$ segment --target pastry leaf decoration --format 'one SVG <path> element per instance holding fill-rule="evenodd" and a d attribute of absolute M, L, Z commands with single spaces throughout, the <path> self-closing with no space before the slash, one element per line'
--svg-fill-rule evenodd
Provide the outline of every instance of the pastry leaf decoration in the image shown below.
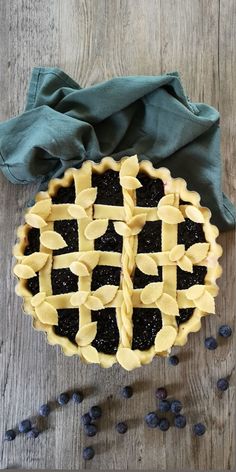
<path fill-rule="evenodd" d="M 97 330 L 97 322 L 91 322 L 81 327 L 77 333 L 75 338 L 77 345 L 81 347 L 88 346 L 93 341 L 96 336 Z"/>
<path fill-rule="evenodd" d="M 50 231 L 52 230 L 48 231 L 44 231 L 40 236 L 40 241 L 43 246 L 49 248 L 47 249 L 55 250 L 63 248 L 67 246 L 67 244 L 63 237 L 58 233 L 55 231 Z"/>
<path fill-rule="evenodd" d="M 169 294 L 163 293 L 164 286 L 163 282 L 159 282 L 153 283 L 147 285 L 142 289 L 141 293 L 140 298 L 143 304 L 147 304 L 147 305 L 155 303 L 155 304 L 163 313 L 174 316 L 178 316 L 179 314 L 178 305 L 176 300 L 171 296 Z"/>
<path fill-rule="evenodd" d="M 189 300 L 193 300 L 194 303 L 197 308 L 204 312 L 209 313 L 215 313 L 215 303 L 214 298 L 211 294 L 207 289 L 208 288 L 204 285 L 193 285 L 193 286 L 186 290 L 186 296 Z"/>
<path fill-rule="evenodd" d="M 145 254 L 138 254 L 136 257 L 136 264 L 140 271 L 148 275 L 158 275 L 158 271 L 157 264 L 153 257 L 151 255 Z"/>
<path fill-rule="evenodd" d="M 120 221 L 116 222 L 114 222 L 114 227 L 116 232 L 120 235 L 124 237 L 129 237 L 133 235 L 136 235 L 140 233 L 146 221 L 146 214 L 142 213 L 133 217 L 126 223 Z"/>
<path fill-rule="evenodd" d="M 138 188 L 142 187 L 142 184 L 140 182 L 136 177 L 139 171 L 139 165 L 137 155 L 135 155 L 123 161 L 121 165 L 120 174 L 120 183 L 122 187 L 128 190 L 134 190 Z"/>
<path fill-rule="evenodd" d="M 117 360 L 120 364 L 125 370 L 130 371 L 141 366 L 140 360 L 139 359 L 136 353 L 129 348 L 125 347 L 120 347 L 117 352 L 116 356 Z"/>
<path fill-rule="evenodd" d="M 80 192 L 79 193 L 76 198 L 76 204 L 80 206 L 85 209 L 89 208 L 95 201 L 97 196 L 97 188 L 95 187 L 93 188 L 91 188 L 85 189 Z"/>
<path fill-rule="evenodd" d="M 197 223 L 204 223 L 204 217 L 202 213 L 199 208 L 197 208 L 191 205 L 188 205 L 185 209 L 186 216 L 191 220 Z"/>
<path fill-rule="evenodd" d="M 92 296 L 90 292 L 80 291 L 73 294 L 70 299 L 70 303 L 74 306 L 78 306 L 83 305 L 91 310 L 99 310 L 104 308 L 108 304 L 112 302 L 116 295 L 118 290 L 118 286 L 110 285 L 105 285 L 94 291 Z"/>
<path fill-rule="evenodd" d="M 108 219 L 98 219 L 94 220 L 87 225 L 84 232 L 85 237 L 89 240 L 93 240 L 98 238 L 102 236 L 106 231 L 108 226 Z"/>
<path fill-rule="evenodd" d="M 193 264 L 198 263 L 204 260 L 208 253 L 209 247 L 209 243 L 195 243 L 190 248 L 185 251 L 185 247 L 183 244 L 177 245 L 169 252 L 169 260 L 176 263 L 181 269 L 187 272 L 193 272 Z"/>
<path fill-rule="evenodd" d="M 171 348 L 175 341 L 177 334 L 177 329 L 172 326 L 166 325 L 168 326 L 163 326 L 159 332 L 157 334 L 155 340 L 155 350 L 157 353 L 169 350 Z"/>

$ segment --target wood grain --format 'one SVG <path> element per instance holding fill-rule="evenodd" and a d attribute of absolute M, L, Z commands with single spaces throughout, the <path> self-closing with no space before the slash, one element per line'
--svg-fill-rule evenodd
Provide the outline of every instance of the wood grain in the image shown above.
<path fill-rule="evenodd" d="M 121 371 L 117 365 L 107 371 L 81 365 L 78 360 L 64 357 L 58 349 L 47 346 L 43 335 L 32 330 L 30 318 L 21 314 L 21 302 L 14 294 L 15 282 L 11 274 L 11 249 L 15 239 L 15 229 L 20 223 L 26 202 L 35 190 L 34 186 L 15 186 L 6 181 L 1 174 L 0 245 L 2 277 L 1 282 L 0 303 L 2 320 L 0 334 L 1 406 L 0 404 L 1 433 L 21 419 L 35 413 L 41 403 L 54 398 L 60 392 L 76 386 L 84 390 L 86 398 L 80 407 L 70 404 L 62 409 L 55 409 L 49 419 L 46 431 L 34 442 L 20 436 L 12 443 L 1 444 L 0 460 L 1 468 L 46 469 L 77 469 L 81 468 L 111 470 L 122 469 L 157 470 L 232 470 L 235 456 L 233 419 L 235 414 L 234 352 L 235 344 L 233 339 L 222 343 L 215 353 L 203 349 L 205 335 L 215 335 L 220 324 L 224 322 L 235 323 L 235 232 L 230 232 L 219 237 L 225 251 L 222 260 L 224 275 L 220 282 L 221 291 L 217 301 L 217 316 L 205 319 L 201 332 L 190 336 L 188 345 L 179 352 L 181 362 L 177 368 L 168 366 L 166 361 L 157 359 L 152 364 L 130 374 Z M 6 120 L 23 110 L 31 68 L 36 65 L 57 66 L 62 68 L 83 86 L 107 79 L 116 75 L 155 74 L 178 70 L 189 95 L 193 101 L 204 101 L 219 108 L 221 116 L 223 169 L 223 189 L 235 200 L 236 180 L 235 152 L 236 106 L 235 76 L 236 72 L 235 35 L 236 31 L 236 2 L 231 0 L 52 0 L 0 0 L 0 120 Z M 170 429 L 166 434 L 144 428 L 143 419 L 144 413 L 155 408 L 155 387 L 166 384 L 171 396 L 177 395 L 183 402 L 189 423 L 185 430 Z M 80 415 L 93 403 L 102 403 L 104 412 L 99 435 L 89 441 L 80 430 Z M 226 375 L 232 376 L 230 389 L 223 395 L 218 394 L 215 387 L 216 379 Z M 205 438 L 195 439 L 190 431 L 194 421 L 203 421 L 208 425 Z M 96 459 L 85 465 L 81 457 L 82 448 L 91 443 L 96 448 Z M 135 393 L 132 399 L 123 402 L 118 395 L 120 386 L 133 383 Z M 114 423 L 118 420 L 128 420 L 130 427 L 124 438 L 114 433 Z"/>

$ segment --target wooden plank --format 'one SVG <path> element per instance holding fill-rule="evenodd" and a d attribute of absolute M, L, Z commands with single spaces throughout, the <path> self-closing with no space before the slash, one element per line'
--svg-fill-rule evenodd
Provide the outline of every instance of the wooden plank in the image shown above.
<path fill-rule="evenodd" d="M 156 359 L 153 364 L 128 374 L 115 365 L 109 371 L 81 365 L 77 359 L 64 357 L 58 349 L 47 345 L 42 334 L 33 332 L 29 318 L 21 314 L 21 302 L 14 294 L 15 281 L 11 274 L 11 249 L 15 239 L 15 229 L 20 223 L 26 203 L 36 186 L 15 186 L 7 182 L 1 174 L 2 201 L 0 213 L 0 225 L 1 231 L 0 248 L 3 285 L 0 290 L 0 306 L 3 320 L 0 332 L 1 386 L 0 419 L 2 432 L 22 418 L 35 413 L 40 403 L 54 398 L 59 392 L 76 387 L 83 389 L 86 397 L 81 406 L 69 405 L 54 410 L 48 421 L 48 429 L 34 442 L 20 436 L 11 444 L 1 444 L 0 462 L 1 468 L 50 469 L 78 469 L 84 467 L 80 452 L 85 445 L 94 444 L 97 454 L 93 462 L 85 464 L 88 469 L 125 469 L 223 470 L 232 469 L 234 453 L 233 418 L 235 390 L 233 386 L 222 397 L 216 393 L 215 382 L 220 377 L 234 372 L 233 339 L 221 344 L 215 353 L 203 349 L 204 337 L 209 334 L 215 335 L 219 325 L 226 321 L 232 325 L 235 312 L 235 232 L 224 234 L 220 239 L 225 251 L 222 260 L 224 275 L 220 282 L 221 292 L 217 300 L 217 316 L 205 319 L 201 332 L 190 336 L 188 345 L 179 351 L 180 363 L 176 368 L 168 366 L 166 360 Z M 204 101 L 220 108 L 222 133 L 222 153 L 224 160 L 224 190 L 235 199 L 236 180 L 235 171 L 235 120 L 236 93 L 234 85 L 236 70 L 235 48 L 236 8 L 234 0 L 95 0 L 34 0 L 0 1 L 0 50 L 1 56 L 0 79 L 0 120 L 8 119 L 23 110 L 31 66 L 37 65 L 60 66 L 83 86 L 116 76 L 142 74 L 158 74 L 178 69 L 189 96 L 196 101 Z M 172 397 L 176 396 L 183 401 L 189 424 L 185 430 L 170 429 L 167 433 L 149 430 L 143 424 L 144 413 L 155 408 L 155 388 L 161 385 L 166 385 Z M 100 423 L 101 432 L 95 438 L 86 438 L 80 426 L 80 415 L 89 409 L 89 405 L 101 402 L 105 413 Z M 205 421 L 208 429 L 204 438 L 195 439 L 190 431 L 194 421 Z M 135 392 L 131 400 L 120 400 L 119 387 L 133 383 Z M 115 421 L 127 420 L 131 427 L 125 436 L 118 436 L 114 430 Z"/>

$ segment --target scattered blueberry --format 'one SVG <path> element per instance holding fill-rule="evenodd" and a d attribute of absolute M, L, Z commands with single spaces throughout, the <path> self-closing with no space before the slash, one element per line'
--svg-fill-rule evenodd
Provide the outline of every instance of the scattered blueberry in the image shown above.
<path fill-rule="evenodd" d="M 11 429 L 12 430 L 7 430 L 5 433 L 5 435 L 4 440 L 8 441 L 12 441 L 14 440 L 16 436 L 16 432 L 15 431 Z"/>
<path fill-rule="evenodd" d="M 228 325 L 223 325 L 219 327 L 218 334 L 223 337 L 226 338 L 230 337 L 232 334 L 232 330 L 230 326 Z"/>
<path fill-rule="evenodd" d="M 123 422 L 120 422 L 116 424 L 116 431 L 120 434 L 125 434 L 127 432 L 128 428 L 127 424 Z"/>
<path fill-rule="evenodd" d="M 92 437 L 96 435 L 97 433 L 97 429 L 96 425 L 92 424 L 86 424 L 88 425 L 84 425 L 84 430 L 87 436 Z"/>
<path fill-rule="evenodd" d="M 158 409 L 162 412 L 168 412 L 170 410 L 171 406 L 170 402 L 167 400 L 160 400 L 159 404 L 159 408 Z"/>
<path fill-rule="evenodd" d="M 83 459 L 86 460 L 90 460 L 94 457 L 95 453 L 94 449 L 92 448 L 94 447 L 87 447 L 83 449 Z"/>
<path fill-rule="evenodd" d="M 223 378 L 222 378 L 218 380 L 217 383 L 217 388 L 222 391 L 226 391 L 229 387 L 229 383 L 227 379 Z"/>
<path fill-rule="evenodd" d="M 121 393 L 123 397 L 129 399 L 127 398 L 131 398 L 133 394 L 133 390 L 131 386 L 126 386 L 122 389 Z"/>
<path fill-rule="evenodd" d="M 24 420 L 19 423 L 19 432 L 24 433 L 26 433 L 32 429 L 32 425 L 30 420 L 28 419 Z"/>
<path fill-rule="evenodd" d="M 38 429 L 34 428 L 31 429 L 31 430 L 27 432 L 27 437 L 34 439 L 38 437 L 39 436 L 39 432 Z"/>
<path fill-rule="evenodd" d="M 44 404 L 40 406 L 39 411 L 39 415 L 45 417 L 47 417 L 50 413 L 51 409 L 50 411 L 50 408 L 48 404 Z"/>
<path fill-rule="evenodd" d="M 96 405 L 91 407 L 89 412 L 90 416 L 92 419 L 96 419 L 100 418 L 102 414 L 102 410 L 100 406 Z"/>
<path fill-rule="evenodd" d="M 198 423 L 193 426 L 193 430 L 194 434 L 198 436 L 202 436 L 205 433 L 206 429 L 205 425 L 201 423 Z"/>
<path fill-rule="evenodd" d="M 207 337 L 205 340 L 205 347 L 210 350 L 215 350 L 217 348 L 218 344 L 215 338 L 213 337 Z"/>
<path fill-rule="evenodd" d="M 74 392 L 72 396 L 72 400 L 76 403 L 78 403 L 78 404 L 82 402 L 84 397 L 83 398 L 83 394 L 80 392 Z"/>
<path fill-rule="evenodd" d="M 173 355 L 168 358 L 168 363 L 173 366 L 175 366 L 179 364 L 179 358 L 175 355 Z"/>
<path fill-rule="evenodd" d="M 176 415 L 174 419 L 174 425 L 178 428 L 184 428 L 186 425 L 186 417 L 184 415 L 178 414 L 180 415 Z"/>
<path fill-rule="evenodd" d="M 182 403 L 178 400 L 173 400 L 171 403 L 171 411 L 175 414 L 181 413 L 180 412 L 182 408 Z"/>
<path fill-rule="evenodd" d="M 167 418 L 162 418 L 159 423 L 159 427 L 161 431 L 167 431 L 169 429 L 170 425 L 170 424 Z"/>
<path fill-rule="evenodd" d="M 69 401 L 69 395 L 66 393 L 61 393 L 58 398 L 57 400 L 58 402 L 61 406 L 66 405 Z"/>
<path fill-rule="evenodd" d="M 89 413 L 85 413 L 83 416 L 82 414 L 81 421 L 84 425 L 88 425 L 91 424 L 91 420 L 92 421 L 91 417 Z"/>
<path fill-rule="evenodd" d="M 163 387 L 161 387 L 157 389 L 156 392 L 156 398 L 162 400 L 166 399 L 167 397 L 167 392 L 165 388 Z"/>
<path fill-rule="evenodd" d="M 145 421 L 148 427 L 152 428 L 156 428 L 158 425 L 160 420 L 155 412 L 149 412 L 145 417 Z"/>

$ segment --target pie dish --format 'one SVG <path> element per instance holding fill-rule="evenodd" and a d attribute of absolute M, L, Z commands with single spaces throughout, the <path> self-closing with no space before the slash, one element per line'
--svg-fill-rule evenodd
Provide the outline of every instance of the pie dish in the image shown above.
<path fill-rule="evenodd" d="M 18 261 L 13 270 L 19 280 L 15 292 L 24 299 L 24 311 L 33 317 L 33 327 L 46 332 L 48 343 L 60 345 L 66 355 L 79 355 L 83 362 L 99 364 L 103 367 L 111 367 L 116 361 L 127 371 L 150 363 L 155 355 L 167 356 L 173 345 L 185 345 L 189 333 L 198 331 L 201 326 L 201 319 L 204 315 L 215 312 L 214 298 L 219 291 L 215 280 L 222 274 L 218 260 L 222 253 L 220 245 L 216 243 L 218 229 L 210 223 L 211 211 L 201 206 L 199 193 L 187 190 L 186 181 L 179 178 L 174 179 L 166 168 L 155 169 L 149 161 L 139 161 L 136 155 L 117 162 L 112 157 L 105 157 L 99 164 L 87 160 L 80 169 L 68 169 L 62 178 L 50 180 L 47 192 L 39 192 L 35 198 L 35 204 L 26 211 L 24 224 L 18 228 L 18 242 L 14 248 L 14 255 Z"/>

